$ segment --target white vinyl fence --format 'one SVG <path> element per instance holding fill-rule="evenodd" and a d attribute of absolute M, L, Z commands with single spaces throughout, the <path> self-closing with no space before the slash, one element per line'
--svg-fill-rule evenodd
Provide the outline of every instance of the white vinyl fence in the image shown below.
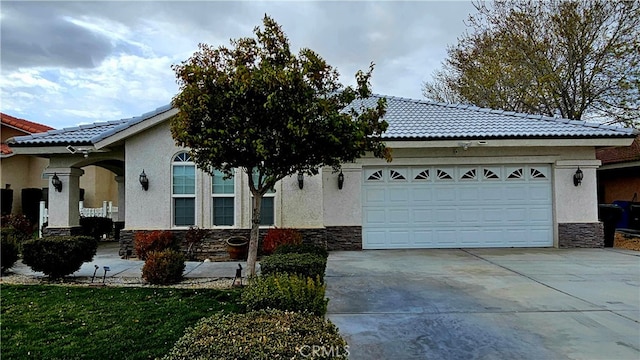
<path fill-rule="evenodd" d="M 102 207 L 98 208 L 85 208 L 83 201 L 79 201 L 79 207 L 80 215 L 83 217 L 105 217 L 117 220 L 118 216 L 118 207 L 113 206 L 112 202 L 103 201 Z M 48 222 L 48 209 L 47 209 L 44 201 L 40 201 L 39 232 L 39 236 L 42 237 L 42 228 L 44 223 Z"/>

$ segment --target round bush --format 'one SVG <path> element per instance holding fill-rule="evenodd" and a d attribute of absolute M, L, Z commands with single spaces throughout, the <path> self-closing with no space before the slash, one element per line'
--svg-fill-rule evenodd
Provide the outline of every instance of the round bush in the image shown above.
<path fill-rule="evenodd" d="M 281 273 L 296 274 L 302 277 L 309 277 L 313 279 L 319 278 L 323 279 L 324 277 L 327 259 L 321 256 L 313 254 L 304 254 L 290 253 L 288 254 L 276 254 L 264 257 L 260 263 L 260 270 L 262 275 L 280 274 Z"/>
<path fill-rule="evenodd" d="M 160 230 L 147 232 L 143 231 L 135 233 L 134 242 L 134 247 L 137 257 L 142 260 L 146 260 L 149 252 L 156 251 L 162 251 L 168 249 L 176 250 L 176 251 L 180 250 L 181 242 L 169 231 L 161 231 Z"/>
<path fill-rule="evenodd" d="M 329 321 L 315 315 L 293 312 L 286 312 L 272 309 L 251 312 L 244 314 L 228 314 L 220 313 L 201 320 L 192 328 L 187 329 L 184 335 L 163 359 L 167 360 L 190 359 L 310 359 L 348 359 L 349 347 L 339 334 L 338 329 Z"/>
<path fill-rule="evenodd" d="M 177 283 L 181 281 L 183 277 L 183 272 L 185 268 L 185 257 L 181 252 L 169 249 L 161 251 L 155 251 L 149 252 L 142 270 L 142 278 L 152 284 L 164 285 Z"/>
<path fill-rule="evenodd" d="M 249 287 L 245 288 L 242 294 L 242 303 L 246 306 L 247 310 L 256 310 L 272 308 L 282 310 L 306 312 L 312 313 L 319 316 L 324 316 L 326 312 L 327 308 L 328 299 L 325 298 L 325 286 L 320 279 L 302 278 L 295 275 L 283 274 L 279 275 L 262 276 L 252 279 Z"/>
<path fill-rule="evenodd" d="M 17 260 L 18 260 L 19 252 L 18 246 L 15 241 L 7 236 L 3 232 L 0 242 L 0 272 L 3 274 L 10 268 L 14 265 Z"/>
<path fill-rule="evenodd" d="M 85 236 L 55 236 L 29 240 L 23 243 L 23 263 L 31 267 L 32 270 L 41 272 L 53 279 L 61 278 L 78 270 L 81 266 L 83 262 L 91 261 L 96 253 L 98 243 L 94 238 Z"/>

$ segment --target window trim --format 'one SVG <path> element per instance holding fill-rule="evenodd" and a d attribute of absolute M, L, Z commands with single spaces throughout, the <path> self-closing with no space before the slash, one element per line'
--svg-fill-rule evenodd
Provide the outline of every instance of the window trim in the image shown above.
<path fill-rule="evenodd" d="M 198 205 L 197 197 L 198 189 L 198 173 L 196 165 L 186 151 L 181 151 L 173 154 L 170 169 L 170 194 L 171 200 L 170 204 L 171 210 L 171 229 L 187 229 L 191 226 L 198 226 L 198 213 L 197 209 Z M 174 194 L 174 170 L 176 166 L 193 166 L 194 172 L 194 190 L 193 194 Z M 193 214 L 194 224 L 190 225 L 176 225 L 176 220 L 175 199 L 179 198 L 193 199 L 194 201 Z M 176 158 L 183 154 L 187 154 L 187 160 L 180 160 L 176 161 Z"/>
<path fill-rule="evenodd" d="M 210 219 L 211 227 L 214 228 L 225 229 L 238 228 L 238 205 L 237 201 L 238 197 L 238 183 L 237 178 L 238 170 L 233 168 L 233 193 L 214 193 L 213 188 L 214 184 L 213 180 L 215 175 L 210 176 L 211 187 L 210 185 L 211 209 Z M 233 203 L 234 207 L 233 212 L 233 225 L 216 225 L 214 222 L 214 210 L 215 208 L 213 203 L 215 198 L 229 198 L 233 199 Z"/>

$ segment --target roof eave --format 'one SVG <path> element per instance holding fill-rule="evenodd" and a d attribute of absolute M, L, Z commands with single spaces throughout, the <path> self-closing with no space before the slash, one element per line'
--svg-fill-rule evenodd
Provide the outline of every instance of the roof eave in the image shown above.
<path fill-rule="evenodd" d="M 137 134 L 157 125 L 169 119 L 177 114 L 179 110 L 176 108 L 171 108 L 166 111 L 160 113 L 149 118 L 143 120 L 132 125 L 126 124 L 111 131 L 106 133 L 108 135 L 102 134 L 93 138 L 92 141 L 97 149 L 101 149 L 107 146 L 109 146 L 124 140 L 127 138 Z"/>
<path fill-rule="evenodd" d="M 590 147 L 607 146 L 628 146 L 633 142 L 633 138 L 618 136 L 620 137 L 582 138 L 496 138 L 478 137 L 456 138 L 442 139 L 444 138 L 430 139 L 423 138 L 401 139 L 395 138 L 383 139 L 387 146 L 394 148 L 439 148 L 443 147 L 450 148 L 460 147 L 465 145 L 469 146 L 488 147 L 567 147 L 586 146 Z"/>

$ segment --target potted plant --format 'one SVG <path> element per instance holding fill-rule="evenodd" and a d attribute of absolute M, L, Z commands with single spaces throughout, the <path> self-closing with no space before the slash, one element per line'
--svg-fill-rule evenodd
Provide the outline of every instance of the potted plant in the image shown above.
<path fill-rule="evenodd" d="M 246 237 L 242 236 L 232 236 L 226 240 L 228 253 L 231 259 L 238 260 L 246 260 L 248 251 L 248 241 Z"/>

